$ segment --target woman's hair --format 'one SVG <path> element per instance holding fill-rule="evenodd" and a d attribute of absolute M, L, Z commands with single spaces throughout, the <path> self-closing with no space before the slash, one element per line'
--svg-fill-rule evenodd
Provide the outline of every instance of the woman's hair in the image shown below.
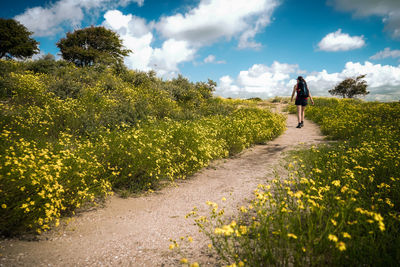
<path fill-rule="evenodd" d="M 301 81 L 307 86 L 307 84 L 303 77 L 302 76 L 298 76 L 297 80 L 298 82 Z"/>

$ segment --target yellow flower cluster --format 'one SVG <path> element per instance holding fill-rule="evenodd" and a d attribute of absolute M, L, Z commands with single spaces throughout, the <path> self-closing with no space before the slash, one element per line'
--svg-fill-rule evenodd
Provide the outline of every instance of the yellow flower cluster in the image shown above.
<path fill-rule="evenodd" d="M 63 135 L 64 149 L 59 150 L 52 147 L 42 148 L 34 141 L 28 141 L 21 137 L 15 139 L 8 138 L 11 133 L 14 138 L 19 134 L 4 130 L 0 135 L 3 144 L 8 144 L 4 154 L 0 154 L 0 171 L 2 178 L 0 182 L 1 188 L 0 202 L 3 209 L 0 225 L 2 231 L 12 233 L 26 228 L 35 229 L 38 233 L 48 230 L 53 222 L 58 226 L 60 216 L 77 208 L 87 201 L 92 202 L 98 197 L 103 197 L 107 195 L 111 188 L 108 181 L 92 179 L 103 173 L 103 168 L 97 160 L 95 155 L 85 153 L 81 154 L 82 150 L 86 150 L 90 144 L 72 142 L 71 136 Z M 78 147 L 73 150 L 67 148 L 73 144 Z"/>
<path fill-rule="evenodd" d="M 166 179 L 171 180 L 182 179 L 208 165 L 211 160 L 228 156 L 238 152 L 252 144 L 264 142 L 273 138 L 281 133 L 286 125 L 284 116 L 273 114 L 269 110 L 252 109 L 241 109 L 235 112 L 230 116 L 212 116 L 190 121 L 175 121 L 167 118 L 163 120 L 151 120 L 139 124 L 133 128 L 121 126 L 113 131 L 106 130 L 98 136 L 96 142 L 96 154 L 104 159 L 104 164 L 108 164 L 109 174 L 114 187 L 121 188 L 128 187 L 133 191 L 137 191 L 156 187 L 160 180 Z"/>
<path fill-rule="evenodd" d="M 339 140 L 333 143 L 295 152 L 288 156 L 288 179 L 278 178 L 272 179 L 269 185 L 259 185 L 254 192 L 254 199 L 248 207 L 241 207 L 239 215 L 234 218 L 234 226 L 215 212 L 211 212 L 211 216 L 198 225 L 212 241 L 216 251 L 228 264 L 237 263 L 242 259 L 247 259 L 249 266 L 280 265 L 304 266 L 309 265 L 358 266 L 369 265 L 373 262 L 396 266 L 398 262 L 397 256 L 400 233 L 399 223 L 400 219 L 399 207 L 400 193 L 400 105 L 396 103 L 373 103 L 354 100 L 345 100 L 317 98 L 314 106 L 307 109 L 307 116 L 321 125 L 321 129 L 331 138 Z M 234 234 L 239 225 L 246 227 L 246 234 L 239 235 Z"/>

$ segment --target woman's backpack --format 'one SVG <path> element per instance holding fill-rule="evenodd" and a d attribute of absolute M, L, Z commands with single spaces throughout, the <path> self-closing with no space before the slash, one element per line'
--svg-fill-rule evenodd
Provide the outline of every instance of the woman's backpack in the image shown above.
<path fill-rule="evenodd" d="M 298 87 L 298 96 L 301 97 L 309 97 L 309 92 L 308 87 L 306 83 L 307 82 L 301 81 L 299 81 L 298 84 L 297 89 Z"/>

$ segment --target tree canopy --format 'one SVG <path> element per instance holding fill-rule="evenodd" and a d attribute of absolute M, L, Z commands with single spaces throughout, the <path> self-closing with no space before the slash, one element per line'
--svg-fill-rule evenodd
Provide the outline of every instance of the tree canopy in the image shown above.
<path fill-rule="evenodd" d="M 28 31 L 26 27 L 17 21 L 13 19 L 8 19 L 0 18 L 0 58 L 19 58 L 21 59 L 30 57 L 35 54 L 39 52 L 38 46 L 38 42 L 29 36 L 33 33 Z"/>
<path fill-rule="evenodd" d="M 61 52 L 63 59 L 74 63 L 78 66 L 91 66 L 97 63 L 101 63 L 109 65 L 121 62 L 123 57 L 128 55 L 132 51 L 124 48 L 118 34 L 111 30 L 105 28 L 101 26 L 97 27 L 93 26 L 67 33 L 65 38 L 60 39 L 57 44 Z"/>
<path fill-rule="evenodd" d="M 339 95 L 343 97 L 344 98 L 353 98 L 354 96 L 361 95 L 365 96 L 366 95 L 370 92 L 366 90 L 368 85 L 366 81 L 362 79 L 367 75 L 360 75 L 355 78 L 348 78 L 344 80 L 335 86 L 335 88 L 328 91 L 331 95 Z"/>

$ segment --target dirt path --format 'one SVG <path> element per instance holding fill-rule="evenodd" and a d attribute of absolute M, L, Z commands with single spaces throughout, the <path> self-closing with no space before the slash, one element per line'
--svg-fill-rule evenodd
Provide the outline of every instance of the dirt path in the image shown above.
<path fill-rule="evenodd" d="M 287 122 L 287 131 L 281 136 L 265 145 L 259 145 L 245 151 L 236 157 L 216 162 L 210 167 L 201 171 L 186 181 L 178 183 L 178 186 L 164 189 L 159 192 L 136 198 L 123 199 L 116 197 L 111 197 L 107 203 L 106 207 L 83 213 L 75 217 L 68 225 L 41 236 L 39 241 L 5 240 L 0 240 L 0 266 L 113 266 L 117 265 L 126 266 L 178 266 L 179 256 L 169 251 L 170 238 L 177 239 L 181 236 L 192 236 L 194 240 L 188 251 L 188 256 L 197 259 L 205 265 L 212 265 L 213 259 L 208 257 L 205 253 L 207 244 L 206 238 L 199 232 L 192 219 L 185 219 L 185 215 L 191 211 L 194 206 L 198 207 L 200 213 L 206 214 L 208 209 L 205 203 L 208 199 L 226 207 L 228 213 L 234 212 L 237 206 L 251 198 L 252 192 L 258 184 L 273 176 L 272 171 L 282 157 L 282 152 L 289 150 L 301 143 L 317 143 L 323 141 L 319 128 L 310 121 L 305 121 L 305 127 L 301 129 L 296 129 L 297 121 L 295 115 L 289 115 Z M 221 202 L 221 197 L 226 197 L 227 201 Z"/>

